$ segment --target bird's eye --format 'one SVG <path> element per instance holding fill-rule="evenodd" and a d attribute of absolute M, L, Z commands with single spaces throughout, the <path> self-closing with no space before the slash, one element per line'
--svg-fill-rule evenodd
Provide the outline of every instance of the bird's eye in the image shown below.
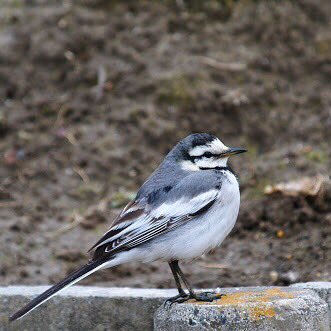
<path fill-rule="evenodd" d="M 205 157 L 209 158 L 213 156 L 214 155 L 210 152 L 206 152 L 202 155 Z"/>

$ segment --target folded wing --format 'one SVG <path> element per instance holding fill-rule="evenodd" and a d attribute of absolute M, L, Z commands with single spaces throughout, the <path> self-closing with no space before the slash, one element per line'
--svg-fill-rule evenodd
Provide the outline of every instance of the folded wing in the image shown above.
<path fill-rule="evenodd" d="M 160 235 L 173 230 L 205 212 L 213 205 L 217 197 L 218 190 L 214 188 L 206 190 L 202 188 L 198 194 L 193 196 L 186 193 L 190 190 L 179 192 L 183 189 L 189 188 L 180 186 L 172 192 L 168 192 L 166 200 L 156 206 L 152 206 L 148 203 L 148 199 L 144 199 L 130 202 L 116 219 L 109 230 L 91 249 L 95 249 L 92 260 L 98 260 L 106 255 L 111 255 L 123 250 L 127 250 L 142 244 Z"/>

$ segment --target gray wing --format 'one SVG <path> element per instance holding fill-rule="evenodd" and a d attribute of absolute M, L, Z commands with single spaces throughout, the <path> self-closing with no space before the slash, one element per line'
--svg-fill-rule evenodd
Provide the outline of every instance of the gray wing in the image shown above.
<path fill-rule="evenodd" d="M 200 172 L 188 176 L 172 187 L 169 191 L 168 189 L 159 194 L 159 190 L 152 192 L 152 196 L 146 196 L 139 200 L 129 203 L 105 234 L 91 249 L 95 248 L 93 259 L 98 259 L 107 255 L 132 248 L 148 241 L 162 234 L 173 230 L 205 212 L 212 206 L 216 199 L 219 192 L 219 184 L 215 181 L 215 177 L 201 176 Z"/>

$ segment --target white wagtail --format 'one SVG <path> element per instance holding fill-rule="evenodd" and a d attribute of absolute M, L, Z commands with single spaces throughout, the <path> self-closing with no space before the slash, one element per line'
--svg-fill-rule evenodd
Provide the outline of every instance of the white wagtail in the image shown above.
<path fill-rule="evenodd" d="M 196 293 L 189 284 L 179 266 L 178 261 L 194 259 L 220 245 L 232 229 L 237 219 L 240 202 L 240 195 L 238 182 L 236 177 L 226 164 L 229 156 L 245 152 L 243 148 L 230 148 L 226 146 L 215 136 L 203 133 L 190 135 L 178 143 L 168 154 L 162 163 L 140 188 L 134 200 L 130 202 L 113 222 L 110 228 L 92 248 L 94 254 L 88 263 L 34 299 L 20 310 L 10 317 L 12 321 L 22 317 L 62 290 L 100 269 L 108 268 L 132 261 L 149 262 L 159 260 L 168 261 L 180 294 L 166 301 L 181 303 L 191 298 L 204 301 L 211 301 L 217 297 L 215 293 L 208 292 Z M 183 289 L 182 284 L 187 288 L 188 294 Z"/>

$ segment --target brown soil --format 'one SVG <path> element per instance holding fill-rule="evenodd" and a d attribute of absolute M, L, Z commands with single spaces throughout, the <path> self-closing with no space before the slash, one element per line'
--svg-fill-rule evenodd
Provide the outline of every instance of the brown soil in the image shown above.
<path fill-rule="evenodd" d="M 233 166 L 241 179 L 242 203 L 240 216 L 235 230 L 218 250 L 184 267 L 196 287 L 285 284 L 304 281 L 330 280 L 331 268 L 331 193 L 327 187 L 318 197 L 273 195 L 267 196 L 263 193 L 265 185 L 300 178 L 304 176 L 330 175 L 331 105 L 331 43 L 330 0 L 274 1 L 227 1 L 227 7 L 216 1 L 196 2 L 111 2 L 99 0 L 76 1 L 71 4 L 66 3 L 19 0 L 4 2 L 0 12 L 0 153 L 0 274 L 1 284 L 44 284 L 56 281 L 87 260 L 86 251 L 105 230 L 112 219 L 176 141 L 192 132 L 207 132 L 216 134 L 227 144 L 247 147 L 251 153 L 233 160 Z M 83 282 L 111 286 L 174 287 L 167 264 L 153 263 L 149 265 L 130 264 L 99 273 Z"/>

